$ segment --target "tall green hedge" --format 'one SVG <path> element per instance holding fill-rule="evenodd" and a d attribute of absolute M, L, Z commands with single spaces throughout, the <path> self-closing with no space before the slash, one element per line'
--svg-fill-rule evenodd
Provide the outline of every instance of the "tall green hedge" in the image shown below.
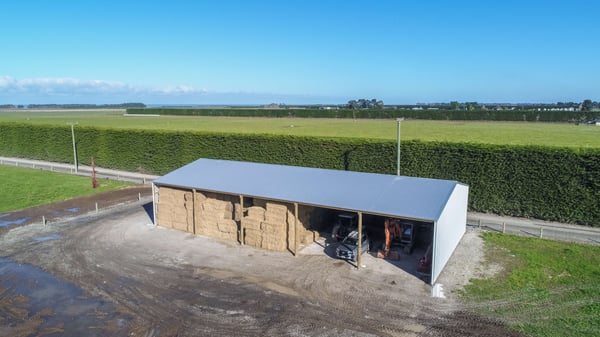
<path fill-rule="evenodd" d="M 585 121 L 600 117 L 600 112 L 578 111 L 546 111 L 524 110 L 446 110 L 442 109 L 436 110 L 388 109 L 362 109 L 358 110 L 346 109 L 336 109 L 332 110 L 320 109 L 255 109 L 207 108 L 129 108 L 126 113 L 131 114 L 187 115 L 204 116 L 251 117 L 287 117 L 310 118 L 344 118 L 393 119 L 401 117 L 415 119 L 438 120 L 475 120 L 498 121 L 531 121 L 554 122 L 572 122 Z"/>
<path fill-rule="evenodd" d="M 408 141 L 402 143 L 401 174 L 415 176 L 456 180 L 470 185 L 470 210 L 600 226 L 600 150 L 576 150 L 565 148 L 483 145 L 460 143 L 443 143 Z M 202 157 L 294 165 L 391 174 L 395 174 L 396 146 L 393 140 L 335 139 L 270 135 L 255 135 L 162 131 L 130 130 L 84 127 L 75 127 L 79 160 L 88 165 L 93 157 L 97 166 L 159 174 L 163 174 Z M 0 123 L 0 155 L 65 162 L 72 162 L 72 153 L 70 126 L 37 126 L 26 124 Z"/>

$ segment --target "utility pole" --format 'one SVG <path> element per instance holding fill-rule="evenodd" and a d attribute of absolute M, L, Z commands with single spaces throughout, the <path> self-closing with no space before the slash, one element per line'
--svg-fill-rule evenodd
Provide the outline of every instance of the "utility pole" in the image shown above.
<path fill-rule="evenodd" d="M 66 123 L 71 126 L 72 139 L 73 151 L 74 159 L 74 163 L 75 173 L 78 173 L 78 168 L 77 157 L 76 146 L 74 130 L 74 125 L 78 123 L 76 122 L 74 123 Z"/>
<path fill-rule="evenodd" d="M 396 119 L 397 123 L 397 176 L 400 176 L 400 158 L 401 146 L 400 148 L 401 142 L 401 122 L 405 119 L 403 118 L 398 118 Z"/>

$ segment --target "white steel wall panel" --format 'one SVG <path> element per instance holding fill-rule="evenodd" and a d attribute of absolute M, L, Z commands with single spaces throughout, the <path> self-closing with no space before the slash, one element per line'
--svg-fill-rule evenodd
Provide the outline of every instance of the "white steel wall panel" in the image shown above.
<path fill-rule="evenodd" d="M 434 284 L 443 269 L 466 231 L 466 222 L 468 199 L 468 192 L 469 188 L 467 185 L 457 184 L 454 189 L 447 202 L 438 221 L 434 223 L 433 259 L 432 264 L 431 284 Z"/>

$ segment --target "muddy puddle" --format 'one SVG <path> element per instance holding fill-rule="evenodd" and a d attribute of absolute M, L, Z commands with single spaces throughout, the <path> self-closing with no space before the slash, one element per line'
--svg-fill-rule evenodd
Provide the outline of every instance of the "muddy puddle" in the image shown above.
<path fill-rule="evenodd" d="M 15 225 L 21 225 L 23 224 L 30 219 L 30 217 L 26 217 L 15 219 L 4 220 L 2 219 L 7 217 L 11 214 L 9 213 L 5 214 L 0 215 L 0 228 L 5 227 L 7 227 Z"/>
<path fill-rule="evenodd" d="M 32 238 L 32 241 L 38 242 L 42 242 L 46 241 L 55 240 L 62 238 L 62 236 L 58 234 L 48 234 L 50 235 L 40 236 L 36 236 Z"/>
<path fill-rule="evenodd" d="M 28 264 L 20 264 L 4 258 L 0 258 L 0 330 L 10 335 L 61 336 L 128 336 L 130 318 L 117 312 L 113 304 L 100 298 L 86 296 L 81 289 L 70 283 L 59 279 L 49 273 Z M 52 236 L 38 238 L 42 240 L 54 240 Z"/>

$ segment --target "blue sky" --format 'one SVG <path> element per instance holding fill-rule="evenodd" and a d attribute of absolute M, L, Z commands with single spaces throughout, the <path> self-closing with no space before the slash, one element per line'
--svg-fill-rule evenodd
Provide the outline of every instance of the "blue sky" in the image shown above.
<path fill-rule="evenodd" d="M 0 39 L 0 104 L 57 103 L 94 103 L 143 102 L 149 104 L 191 104 L 344 103 L 351 99 L 382 98 L 386 104 L 413 104 L 419 102 L 477 101 L 482 102 L 543 102 L 600 100 L 600 25 L 597 21 L 600 5 L 598 1 L 459 1 L 357 1 L 349 0 L 229 1 L 126 1 L 43 1 L 22 0 L 1 2 Z"/>

